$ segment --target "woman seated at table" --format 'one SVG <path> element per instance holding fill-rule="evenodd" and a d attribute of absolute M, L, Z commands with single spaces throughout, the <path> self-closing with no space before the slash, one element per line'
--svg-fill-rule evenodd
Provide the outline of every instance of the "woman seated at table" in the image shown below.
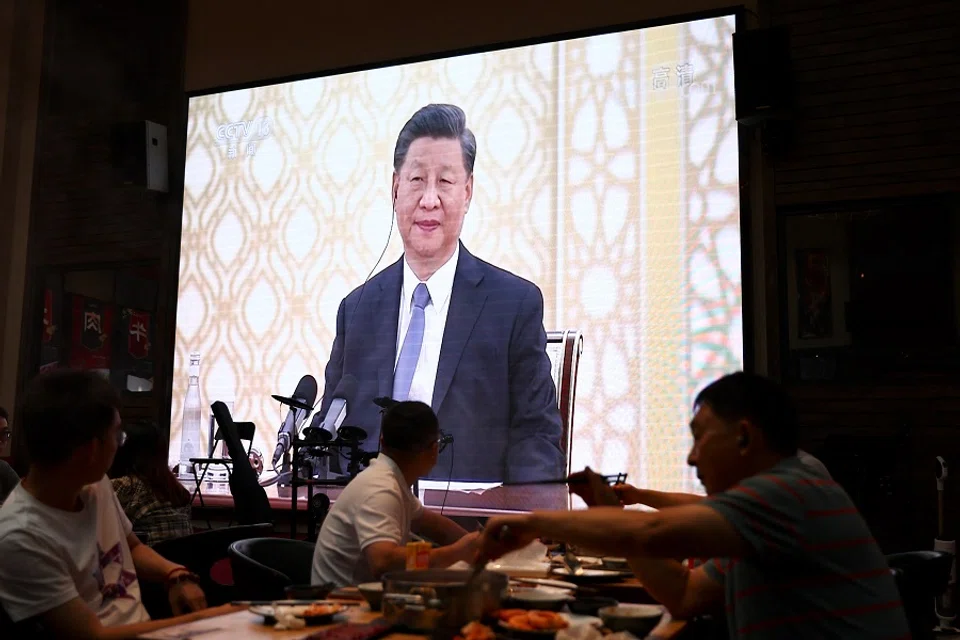
<path fill-rule="evenodd" d="M 191 522 L 191 495 L 176 478 L 167 466 L 165 443 L 158 429 L 152 424 L 135 423 L 125 426 L 126 440 L 117 453 L 109 473 L 118 499 L 133 527 L 133 531 L 142 542 L 151 546 L 163 540 L 185 536 L 193 533 Z"/>
<path fill-rule="evenodd" d="M 371 465 L 348 484 L 325 519 L 318 538 L 314 555 L 312 573 L 312 584 L 355 585 L 378 578 L 387 571 L 405 569 L 407 544 L 412 530 L 445 546 L 430 551 L 430 567 L 447 567 L 459 561 L 470 561 L 475 557 L 478 533 L 471 534 L 448 518 L 426 510 L 411 490 L 413 483 L 435 466 L 439 453 L 439 423 L 431 407 L 421 402 L 403 401 L 389 409 L 383 417 L 381 428 L 381 452 Z"/>

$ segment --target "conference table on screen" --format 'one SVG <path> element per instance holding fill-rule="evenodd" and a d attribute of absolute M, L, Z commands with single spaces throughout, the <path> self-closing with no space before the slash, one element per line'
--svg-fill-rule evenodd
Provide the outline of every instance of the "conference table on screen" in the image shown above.
<path fill-rule="evenodd" d="M 534 509 L 567 509 L 570 505 L 565 486 L 556 486 L 547 488 L 540 486 L 501 486 L 467 490 L 447 489 L 445 481 L 424 481 L 420 496 L 426 508 L 443 512 L 444 515 L 464 517 L 483 517 L 524 512 Z M 296 503 L 292 499 L 292 488 L 285 486 L 271 485 L 264 488 L 272 509 L 291 510 L 296 504 L 296 510 L 307 510 L 309 487 L 298 486 Z M 202 503 L 199 495 L 194 495 L 193 506 L 220 509 L 232 509 L 234 504 L 227 482 L 204 482 L 202 488 Z M 334 503 L 344 487 L 325 486 L 321 483 L 313 486 L 313 494 L 324 493 Z M 184 486 L 193 493 L 196 489 L 195 483 L 184 481 Z"/>

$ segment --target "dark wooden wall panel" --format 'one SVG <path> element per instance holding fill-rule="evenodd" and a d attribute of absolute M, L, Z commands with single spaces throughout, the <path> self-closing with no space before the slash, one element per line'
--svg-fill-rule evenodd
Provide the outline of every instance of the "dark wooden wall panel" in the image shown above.
<path fill-rule="evenodd" d="M 78 3 L 72 0 L 47 0 L 43 69 L 38 120 L 28 256 L 28 272 L 20 382 L 21 386 L 35 373 L 38 365 L 38 297 L 43 275 L 50 270 L 118 269 L 144 267 L 164 273 L 156 319 L 154 395 L 126 397 L 125 417 L 156 419 L 163 425 L 167 416 L 161 415 L 168 385 L 165 353 L 171 352 L 175 312 L 169 305 L 171 287 L 175 297 L 180 224 L 186 104 L 183 87 L 187 0 L 91 0 Z M 144 186 L 125 183 L 127 178 L 115 163 L 112 138 L 116 125 L 148 120 L 168 126 L 170 193 L 149 192 Z"/>
<path fill-rule="evenodd" d="M 789 27 L 796 96 L 794 131 L 787 149 L 774 160 L 777 205 L 792 205 L 841 200 L 900 196 L 953 190 L 960 181 L 960 124 L 957 114 L 960 106 L 960 3 L 929 0 L 771 0 L 772 23 Z"/>
<path fill-rule="evenodd" d="M 160 260 L 165 246 L 166 221 L 179 213 L 179 196 L 151 193 L 141 186 L 124 185 L 122 173 L 112 165 L 111 132 L 117 123 L 152 120 L 168 126 L 168 137 L 173 141 L 183 129 L 176 105 L 182 101 L 183 10 L 177 11 L 179 3 L 158 1 L 131 3 L 118 0 L 78 3 L 62 0 L 49 1 L 47 56 L 38 137 L 33 210 L 33 264 L 41 265 L 138 260 Z"/>

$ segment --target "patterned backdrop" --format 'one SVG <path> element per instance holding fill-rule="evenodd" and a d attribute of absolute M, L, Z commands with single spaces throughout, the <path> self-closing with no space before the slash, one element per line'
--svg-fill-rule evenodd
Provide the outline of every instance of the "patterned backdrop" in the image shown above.
<path fill-rule="evenodd" d="M 269 394 L 289 395 L 302 375 L 309 372 L 322 383 L 340 300 L 372 271 L 389 266 L 403 251 L 391 222 L 390 191 L 392 153 L 397 133 L 415 109 L 430 102 L 451 102 L 463 107 L 478 141 L 474 199 L 461 238 L 473 254 L 536 282 L 544 292 L 546 329 L 580 329 L 586 337 L 577 394 L 573 465 L 628 472 L 636 483 L 665 490 L 699 490 L 685 464 L 691 399 L 713 377 L 742 367 L 742 341 L 737 128 L 733 112 L 732 16 L 192 98 L 190 102 L 170 458 L 177 461 L 189 352 L 200 351 L 202 402 L 232 401 L 236 418 L 257 423 L 256 447 L 270 456 L 283 413 Z"/>

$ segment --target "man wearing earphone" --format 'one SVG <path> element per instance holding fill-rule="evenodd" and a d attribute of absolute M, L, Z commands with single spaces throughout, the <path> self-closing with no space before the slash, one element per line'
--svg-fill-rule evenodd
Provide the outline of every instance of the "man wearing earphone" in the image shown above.
<path fill-rule="evenodd" d="M 543 296 L 537 285 L 475 257 L 460 242 L 461 229 L 474 194 L 475 137 L 467 127 L 464 111 L 455 105 L 431 104 L 419 109 L 402 128 L 395 147 L 391 197 L 405 255 L 351 293 L 339 305 L 336 334 L 325 373 L 325 392 L 320 411 L 325 414 L 340 379 L 349 373 L 359 381 L 356 399 L 350 407 L 347 422 L 368 431 L 367 448 L 379 441 L 380 415 L 372 399 L 384 395 L 399 401 L 418 400 L 431 406 L 453 441 L 427 478 L 488 482 L 541 480 L 560 477 L 566 469 L 560 447 L 561 423 L 543 324 Z"/>

